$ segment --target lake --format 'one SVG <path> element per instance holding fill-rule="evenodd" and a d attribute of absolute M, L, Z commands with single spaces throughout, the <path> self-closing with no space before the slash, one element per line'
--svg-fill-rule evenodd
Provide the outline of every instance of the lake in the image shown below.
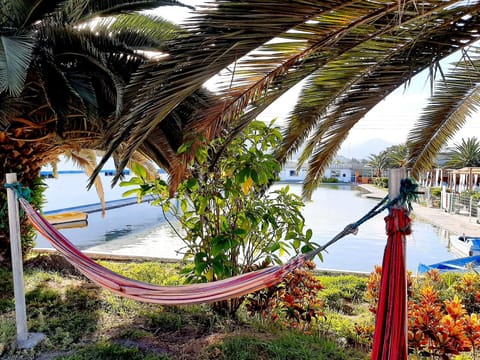
<path fill-rule="evenodd" d="M 104 219 L 100 213 L 90 213 L 87 227 L 61 230 L 63 234 L 81 249 L 115 254 L 149 256 L 168 258 L 182 258 L 176 252 L 183 244 L 163 218 L 162 210 L 145 203 L 108 210 Z M 361 189 L 353 185 L 323 185 L 315 191 L 310 202 L 307 202 L 303 210 L 307 228 L 311 228 L 313 232 L 313 241 L 320 244 L 326 243 L 338 233 L 348 224 L 356 221 L 363 216 L 377 204 L 378 200 L 365 198 Z M 323 254 L 323 262 L 316 260 L 317 268 L 364 272 L 371 272 L 375 265 L 381 265 L 386 239 L 384 216 L 388 215 L 386 211 L 361 225 L 357 235 L 348 235 L 331 246 Z M 447 247 L 448 231 L 414 218 L 412 227 L 413 231 L 407 240 L 407 268 L 415 272 L 420 262 L 428 264 L 454 258 L 454 254 L 450 253 Z M 99 202 L 94 190 L 85 191 L 86 176 L 82 174 L 61 174 L 58 179 L 44 179 L 49 187 L 46 192 L 47 202 L 44 211 Z M 126 188 L 105 189 L 106 200 L 119 199 Z M 37 240 L 37 247 L 51 247 L 47 241 L 40 236 Z M 292 192 L 301 194 L 301 184 L 289 184 Z M 102 182 L 107 187 L 112 178 L 102 174 Z M 274 184 L 273 189 L 285 186 L 285 184 Z"/>

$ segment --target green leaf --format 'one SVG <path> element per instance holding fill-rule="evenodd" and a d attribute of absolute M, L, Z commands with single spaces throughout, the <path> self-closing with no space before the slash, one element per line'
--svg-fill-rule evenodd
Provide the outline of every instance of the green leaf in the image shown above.
<path fill-rule="evenodd" d="M 197 179 L 193 178 L 189 178 L 186 182 L 186 185 L 188 189 L 192 191 L 198 188 L 198 183 Z"/>
<path fill-rule="evenodd" d="M 236 235 L 243 237 L 244 236 L 247 234 L 247 230 L 241 228 L 237 228 L 233 230 L 233 234 Z"/>
<path fill-rule="evenodd" d="M 145 180 L 147 177 L 147 172 L 146 168 L 139 163 L 135 162 L 134 162 L 131 167 L 132 172 L 137 175 L 140 179 Z"/>
<path fill-rule="evenodd" d="M 193 141 L 190 141 L 183 144 L 178 148 L 177 153 L 180 154 L 187 152 L 191 147 L 193 143 Z"/>
<path fill-rule="evenodd" d="M 212 260 L 213 270 L 215 274 L 221 277 L 224 277 L 225 273 L 226 267 L 224 264 L 224 257 L 219 255 Z"/>
<path fill-rule="evenodd" d="M 201 147 L 199 148 L 198 148 L 195 155 L 198 162 L 201 164 L 205 163 L 208 157 L 208 149 L 205 147 Z"/>
<path fill-rule="evenodd" d="M 137 186 L 142 185 L 145 183 L 141 178 L 137 177 L 133 177 L 126 181 L 123 181 L 118 185 L 122 187 L 133 186 Z"/>
<path fill-rule="evenodd" d="M 139 196 L 141 196 L 141 192 L 142 193 L 140 189 L 130 189 L 132 190 L 128 190 L 122 193 L 122 197 Z"/>
<path fill-rule="evenodd" d="M 291 231 L 287 232 L 287 233 L 285 237 L 285 241 L 286 240 L 296 239 L 298 237 L 298 233 Z"/>
<path fill-rule="evenodd" d="M 214 237 L 212 240 L 212 254 L 215 256 L 222 253 L 230 248 L 230 243 L 228 238 L 222 235 L 221 235 Z"/>
<path fill-rule="evenodd" d="M 248 168 L 245 168 L 238 173 L 236 177 L 236 182 L 239 184 L 243 184 L 249 177 L 250 179 L 250 168 L 246 167 Z"/>

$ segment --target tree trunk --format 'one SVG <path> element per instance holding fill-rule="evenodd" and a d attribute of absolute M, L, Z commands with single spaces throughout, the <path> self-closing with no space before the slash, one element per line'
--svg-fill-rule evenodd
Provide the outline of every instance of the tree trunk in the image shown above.
<path fill-rule="evenodd" d="M 44 162 L 44 152 L 38 150 L 45 147 L 38 143 L 14 140 L 7 136 L 6 132 L 0 132 L 0 173 L 0 187 L 1 185 L 0 197 L 0 266 L 6 267 L 10 268 L 11 264 L 10 241 L 6 190 L 4 188 L 6 173 L 16 173 L 18 181 L 22 186 L 30 189 L 32 193 L 32 199 L 29 199 L 34 205 L 39 206 L 42 200 L 41 193 L 42 186 L 39 186 L 38 181 L 41 167 Z M 22 249 L 24 253 L 33 247 L 35 234 L 29 225 L 25 217 L 21 217 L 20 222 L 21 227 Z"/>

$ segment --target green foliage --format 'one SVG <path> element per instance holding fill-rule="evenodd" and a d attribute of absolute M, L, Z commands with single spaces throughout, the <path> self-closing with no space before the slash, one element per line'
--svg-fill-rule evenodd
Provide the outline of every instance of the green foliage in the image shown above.
<path fill-rule="evenodd" d="M 13 279 L 12 272 L 8 271 L 0 266 L 0 289 L 3 289 L 0 293 L 0 313 L 5 312 L 14 308 L 13 295 Z"/>
<path fill-rule="evenodd" d="M 74 355 L 58 357 L 55 359 L 62 360 L 167 360 L 171 357 L 162 354 L 144 353 L 140 350 L 136 348 L 123 346 L 109 342 L 100 342 L 84 348 Z"/>
<path fill-rule="evenodd" d="M 228 337 L 222 344 L 211 346 L 207 350 L 207 354 L 215 354 L 215 359 L 230 360 L 253 360 L 262 359 L 295 360 L 327 360 L 367 359 L 366 355 L 347 349 L 341 349 L 332 341 L 294 333 L 284 334 L 276 338 L 265 338 L 261 336 L 240 336 Z"/>
<path fill-rule="evenodd" d="M 355 311 L 355 306 L 364 301 L 364 297 L 367 286 L 367 278 L 350 275 L 340 275 L 336 276 L 320 276 L 319 279 L 324 287 L 323 291 L 319 293 L 319 296 L 322 300 L 325 306 L 332 311 L 334 311 L 345 314 L 350 315 Z"/>
<path fill-rule="evenodd" d="M 167 218 L 172 217 L 180 224 L 182 231 L 176 230 L 186 246 L 179 250 L 184 254 L 184 259 L 191 261 L 182 272 L 189 282 L 202 282 L 219 280 L 250 271 L 253 265 L 261 263 L 265 266 L 274 263 L 281 264 L 284 257 L 311 250 L 315 246 L 310 241 L 312 234 L 311 230 L 306 230 L 301 210 L 303 203 L 298 195 L 289 193 L 289 186 L 267 193 L 266 189 L 275 180 L 280 169 L 280 165 L 269 151 L 273 146 L 281 142 L 281 133 L 272 123 L 267 125 L 262 122 L 254 121 L 244 132 L 228 144 L 224 139 L 217 139 L 207 147 L 197 149 L 196 165 L 192 165 L 192 172 L 196 175 L 180 184 L 176 195 L 177 207 L 172 205 L 165 182 L 158 180 L 147 182 L 142 169 L 138 167 L 134 169 L 136 176 L 125 182 L 121 182 L 121 186 L 137 186 L 125 193 L 126 197 L 135 193 L 140 198 L 147 195 L 154 196 L 153 204 L 161 206 Z M 229 312 L 235 312 L 242 301 L 238 301 Z M 189 144 L 179 150 L 186 151 Z"/>
<path fill-rule="evenodd" d="M 10 343 L 15 340 L 16 332 L 16 325 L 14 316 L 8 317 L 0 313 L 0 357 Z"/>
<path fill-rule="evenodd" d="M 21 219 L 21 233 L 22 253 L 25 254 L 34 247 L 35 241 L 37 234 L 33 227 L 28 222 L 22 210 L 20 213 Z M 46 189 L 46 185 L 40 177 L 39 177 L 34 180 L 32 187 L 28 188 L 30 198 L 28 199 L 35 208 L 40 209 L 45 202 L 44 193 Z M 2 192 L 0 195 L 0 232 L 9 233 L 8 214 L 8 204 L 6 200 L 6 193 Z"/>
<path fill-rule="evenodd" d="M 395 168 L 399 168 L 405 165 L 408 155 L 407 148 L 406 144 L 400 144 L 396 145 L 393 145 L 384 150 L 377 154 L 371 154 L 368 159 L 367 165 L 374 169 L 374 177 L 381 177 L 383 172 L 388 169 Z M 389 187 L 387 186 L 383 186 L 384 188 Z M 380 183 L 376 185 L 381 186 Z"/>
<path fill-rule="evenodd" d="M 440 197 L 441 195 L 441 191 L 442 191 L 440 187 L 432 187 L 431 186 L 430 191 L 431 196 L 436 197 Z"/>
<path fill-rule="evenodd" d="M 375 185 L 382 188 L 388 188 L 388 178 L 386 177 L 376 177 L 378 178 L 374 178 L 373 181 L 374 185 Z"/>
<path fill-rule="evenodd" d="M 461 143 L 454 144 L 454 146 L 448 150 L 447 155 L 447 160 L 445 164 L 446 167 L 451 168 L 458 169 L 464 167 L 475 167 L 480 166 L 480 141 L 475 137 L 470 137 L 472 138 L 462 139 Z"/>

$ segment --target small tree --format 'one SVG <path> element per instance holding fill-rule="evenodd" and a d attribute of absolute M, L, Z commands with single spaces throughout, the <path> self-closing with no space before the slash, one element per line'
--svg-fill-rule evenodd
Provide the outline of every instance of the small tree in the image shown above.
<path fill-rule="evenodd" d="M 137 188 L 126 192 L 124 196 L 135 194 L 140 197 L 151 195 L 155 196 L 154 204 L 162 206 L 167 220 L 173 216 L 179 223 L 182 231 L 175 230 L 186 245 L 180 251 L 184 254 L 184 258 L 192 261 L 182 270 L 189 282 L 202 282 L 219 280 L 246 272 L 259 265 L 266 266 L 272 263 L 282 263 L 283 257 L 311 250 L 314 246 L 310 242 L 312 230 L 306 230 L 301 210 L 304 204 L 299 196 L 289 193 L 289 186 L 270 192 L 265 191 L 276 178 L 281 167 L 268 150 L 281 141 L 281 133 L 272 123 L 268 125 L 255 121 L 243 133 L 227 145 L 223 139 L 216 140 L 206 148 L 197 149 L 196 163 L 204 166 L 196 166 L 191 170 L 197 174 L 181 184 L 176 195 L 176 200 L 179 206 L 172 206 L 172 202 L 169 198 L 167 184 L 159 179 L 152 182 L 145 181 L 144 172 L 140 166 L 136 166 L 134 170 L 137 176 L 121 184 L 121 186 L 137 185 Z M 215 310 L 234 314 L 243 301 L 243 297 L 214 305 Z M 179 151 L 188 150 L 186 146 Z M 221 155 L 217 156 L 220 148 Z"/>

